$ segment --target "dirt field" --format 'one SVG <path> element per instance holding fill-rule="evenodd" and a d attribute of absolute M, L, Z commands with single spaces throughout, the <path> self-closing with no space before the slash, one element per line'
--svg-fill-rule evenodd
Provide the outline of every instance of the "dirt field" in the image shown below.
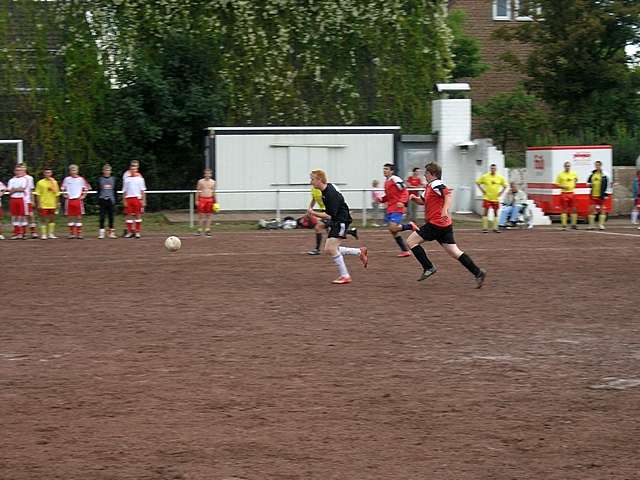
<path fill-rule="evenodd" d="M 424 283 L 415 282 L 420 270 L 414 258 L 395 259 L 395 243 L 383 232 L 364 232 L 364 241 L 371 249 L 370 267 L 365 271 L 354 256 L 348 260 L 355 283 L 337 287 L 328 283 L 338 275 L 329 258 L 305 255 L 313 240 L 311 231 L 222 233 L 212 238 L 186 238 L 179 253 L 164 252 L 161 236 L 132 240 L 1 241 L 3 304 L 0 334 L 0 479 L 5 480 L 200 479 L 204 480 L 327 479 L 461 480 L 494 479 L 578 480 L 640 478 L 640 458 L 637 453 L 640 430 L 640 236 L 638 230 L 620 229 L 605 233 L 540 230 L 483 235 L 475 231 L 457 231 L 458 242 L 489 274 L 484 288 L 476 291 L 471 275 L 432 244 L 429 250 L 440 271 Z"/>

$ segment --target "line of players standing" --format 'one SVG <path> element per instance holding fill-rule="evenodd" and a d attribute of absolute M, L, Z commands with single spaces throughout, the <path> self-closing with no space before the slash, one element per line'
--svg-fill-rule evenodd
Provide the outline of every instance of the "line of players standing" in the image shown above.
<path fill-rule="evenodd" d="M 64 215 L 68 218 L 68 239 L 83 239 L 83 216 L 85 212 L 84 201 L 91 187 L 87 180 L 79 174 L 79 167 L 75 164 L 68 166 L 68 174 L 59 185 L 50 167 L 44 167 L 43 176 L 35 185 L 32 176 L 28 174 L 26 164 L 17 164 L 14 170 L 14 176 L 6 184 L 0 183 L 0 240 L 4 239 L 1 228 L 3 213 L 1 201 L 3 195 L 7 193 L 9 197 L 9 211 L 13 232 L 11 239 L 16 240 L 29 238 L 56 239 L 55 229 L 56 225 L 55 220 L 63 200 Z M 126 229 L 125 238 L 141 238 L 142 217 L 146 203 L 146 186 L 144 178 L 139 172 L 139 161 L 133 160 L 123 176 L 123 203 L 125 214 Z M 101 176 L 97 179 L 97 189 L 100 218 L 99 238 L 116 238 L 114 227 L 114 217 L 116 202 L 115 178 L 111 174 L 111 167 L 104 164 Z M 40 221 L 40 231 L 38 234 L 35 214 L 37 210 Z M 108 230 L 104 229 L 108 220 Z"/>

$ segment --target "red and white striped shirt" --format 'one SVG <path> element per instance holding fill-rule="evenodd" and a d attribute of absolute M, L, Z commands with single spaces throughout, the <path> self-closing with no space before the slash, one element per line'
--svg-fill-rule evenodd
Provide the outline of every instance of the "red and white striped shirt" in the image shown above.
<path fill-rule="evenodd" d="M 9 180 L 7 187 L 8 191 L 9 190 L 16 188 L 28 189 L 28 179 L 24 176 L 19 177 L 14 177 Z M 10 197 L 15 198 L 24 198 L 24 191 L 20 191 L 18 192 L 14 192 L 10 194 Z"/>
<path fill-rule="evenodd" d="M 79 176 L 68 176 L 65 177 L 61 186 L 61 191 L 66 192 L 68 199 L 78 199 L 91 188 L 87 181 L 83 177 Z"/>
<path fill-rule="evenodd" d="M 134 176 L 132 175 L 124 177 L 123 186 L 123 194 L 124 198 L 130 198 L 134 197 L 140 199 L 142 198 L 142 194 L 146 189 L 146 185 L 143 177 L 139 174 Z"/>

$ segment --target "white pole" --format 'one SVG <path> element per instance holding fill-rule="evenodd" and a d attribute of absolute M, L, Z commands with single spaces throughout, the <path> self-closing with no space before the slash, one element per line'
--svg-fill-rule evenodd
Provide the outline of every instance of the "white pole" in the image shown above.
<path fill-rule="evenodd" d="M 189 217 L 190 227 L 193 228 L 194 226 L 194 202 L 195 204 L 194 198 L 194 194 L 190 192 L 189 197 Z"/>
<path fill-rule="evenodd" d="M 367 191 L 363 189 L 363 198 L 362 219 L 362 226 L 366 228 L 367 220 Z"/>
<path fill-rule="evenodd" d="M 276 218 L 279 223 L 280 221 L 280 189 L 276 189 Z"/>
<path fill-rule="evenodd" d="M 23 160 L 23 141 L 21 140 L 19 140 L 17 144 L 17 163 L 19 164 L 24 163 Z"/>

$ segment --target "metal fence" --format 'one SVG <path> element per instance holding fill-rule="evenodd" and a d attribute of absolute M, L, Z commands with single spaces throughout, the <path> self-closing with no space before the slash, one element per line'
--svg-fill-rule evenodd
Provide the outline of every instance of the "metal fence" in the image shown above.
<path fill-rule="evenodd" d="M 245 190 L 216 190 L 216 195 L 223 194 L 271 194 L 275 195 L 275 218 L 280 222 L 282 215 L 282 211 L 281 204 L 282 196 L 291 193 L 310 193 L 309 187 L 302 189 L 267 189 Z M 188 199 L 189 223 L 192 228 L 195 224 L 196 209 L 195 200 L 196 190 L 148 190 L 145 194 L 152 195 L 188 195 Z M 368 188 L 360 189 L 347 189 L 341 188 L 340 191 L 345 193 L 354 192 L 360 192 L 362 195 L 362 209 L 350 209 L 355 212 L 361 210 L 362 225 L 366 227 L 369 215 L 367 211 L 371 210 L 371 192 L 377 191 L 384 192 L 383 189 Z M 409 188 L 410 191 L 422 192 L 423 188 Z M 89 190 L 88 194 L 92 195 L 98 192 Z M 306 205 L 302 205 L 301 210 L 306 210 Z M 122 194 L 122 191 L 118 191 L 117 194 Z M 241 213 L 241 211 L 236 211 L 233 213 Z"/>

